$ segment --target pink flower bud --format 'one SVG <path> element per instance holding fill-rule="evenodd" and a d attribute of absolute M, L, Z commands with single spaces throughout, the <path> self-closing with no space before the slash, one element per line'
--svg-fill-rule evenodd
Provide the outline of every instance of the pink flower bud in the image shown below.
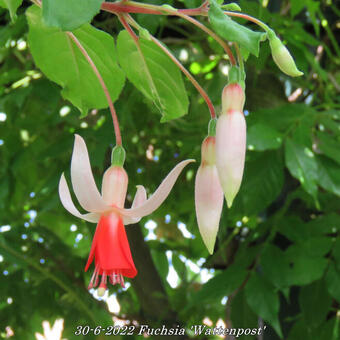
<path fill-rule="evenodd" d="M 284 73 L 290 76 L 295 77 L 303 75 L 303 72 L 299 71 L 297 68 L 293 58 L 286 47 L 276 35 L 272 30 L 268 34 L 269 41 L 273 59 L 276 64 L 280 69 Z"/>
<path fill-rule="evenodd" d="M 219 223 L 223 205 L 223 192 L 219 180 L 215 160 L 216 160 L 215 153 L 215 137 L 209 136 L 202 142 L 202 159 L 201 164 L 197 172 L 195 182 L 195 204 L 197 220 L 200 233 L 205 244 L 210 254 L 214 253 L 213 252 L 219 225 Z"/>
<path fill-rule="evenodd" d="M 222 114 L 232 110 L 243 112 L 243 109 L 245 101 L 245 95 L 244 91 L 241 86 L 237 83 L 231 83 L 233 84 L 226 85 L 223 90 L 222 93 Z"/>
<path fill-rule="evenodd" d="M 222 113 L 217 122 L 216 133 L 216 163 L 220 181 L 227 203 L 228 207 L 231 207 L 234 199 L 239 190 L 243 175 L 246 147 L 246 124 L 244 116 L 241 111 L 234 110 L 230 110 L 226 113 Z"/>
<path fill-rule="evenodd" d="M 102 186 L 102 196 L 104 201 L 110 206 L 115 205 L 116 207 L 123 208 L 124 206 L 128 183 L 128 176 L 123 167 L 119 166 L 112 166 L 106 170 L 103 177 Z"/>

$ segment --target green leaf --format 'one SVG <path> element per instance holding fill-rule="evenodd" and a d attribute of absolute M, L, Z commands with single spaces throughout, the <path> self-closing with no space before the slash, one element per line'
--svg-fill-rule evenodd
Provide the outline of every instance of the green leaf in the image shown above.
<path fill-rule="evenodd" d="M 340 269 L 336 268 L 336 267 L 333 262 L 331 263 L 328 269 L 326 276 L 326 282 L 328 291 L 334 299 L 335 298 L 339 303 L 340 301 Z"/>
<path fill-rule="evenodd" d="M 108 103 L 100 83 L 93 70 L 79 49 L 67 34 L 58 29 L 46 27 L 42 22 L 41 11 L 37 6 L 31 6 L 27 11 L 27 15 L 29 26 L 29 33 L 28 38 L 32 54 L 35 62 L 48 78 L 63 87 L 62 94 L 64 98 L 69 100 L 81 111 L 84 117 L 90 108 L 94 108 L 99 109 L 108 107 Z M 102 31 L 96 29 L 90 25 L 85 25 L 73 32 L 76 37 L 92 59 L 103 79 L 109 91 L 112 100 L 115 101 L 118 97 L 124 84 L 124 76 L 116 62 L 116 54 L 112 37 Z"/>
<path fill-rule="evenodd" d="M 186 281 L 187 274 L 187 270 L 186 265 L 179 257 L 177 254 L 173 254 L 172 257 L 172 262 L 173 266 L 179 277 L 182 281 Z"/>
<path fill-rule="evenodd" d="M 299 303 L 306 322 L 308 324 L 312 327 L 315 328 L 322 323 L 326 322 L 326 317 L 332 304 L 332 300 L 327 291 L 325 284 L 323 280 L 320 280 L 302 288 L 299 295 Z"/>
<path fill-rule="evenodd" d="M 202 289 L 195 294 L 192 299 L 192 305 L 198 305 L 205 301 L 215 301 L 219 300 L 235 291 L 242 283 L 245 279 L 247 274 L 247 270 L 239 266 L 232 265 L 226 270 L 210 279 L 208 282 L 203 285 Z"/>
<path fill-rule="evenodd" d="M 320 156 L 317 158 L 318 164 L 318 182 L 321 187 L 326 190 L 340 197 L 340 166 L 333 161 L 324 157 Z"/>
<path fill-rule="evenodd" d="M 238 292 L 236 296 L 232 298 L 231 306 L 230 311 L 231 309 L 231 316 L 232 324 L 234 328 L 239 328 L 243 329 L 250 328 L 255 329 L 253 328 L 258 328 L 258 318 L 257 316 L 248 305 L 245 294 L 244 289 Z M 244 335 L 236 338 L 242 340 L 248 340 L 252 338 L 248 336 Z"/>
<path fill-rule="evenodd" d="M 282 143 L 282 135 L 277 131 L 271 127 L 267 125 L 259 123 L 259 124 L 252 125 L 249 129 L 247 133 L 247 148 L 250 150 L 262 151 L 270 149 L 276 149 L 280 147 Z"/>
<path fill-rule="evenodd" d="M 92 19 L 100 10 L 102 0 L 57 0 L 43 0 L 43 19 L 46 25 L 51 27 L 55 27 L 59 28 L 64 31 L 71 31 L 83 25 L 83 24 L 90 23 Z"/>
<path fill-rule="evenodd" d="M 0 0 L 0 7 L 6 8 L 9 10 L 11 19 L 13 21 L 15 21 L 17 17 L 16 12 L 18 8 L 22 3 L 23 0 Z"/>
<path fill-rule="evenodd" d="M 279 308 L 280 304 L 278 294 L 274 291 L 274 287 L 267 281 L 262 277 L 261 277 L 256 272 L 249 280 L 247 284 L 245 289 L 246 293 L 246 298 L 249 305 L 255 313 L 271 324 L 279 336 L 282 337 L 282 333 L 280 324 L 278 318 Z"/>
<path fill-rule="evenodd" d="M 317 173 L 318 169 L 314 154 L 310 149 L 300 144 L 296 143 L 290 139 L 287 139 L 285 146 L 285 161 L 288 168 L 293 177 L 299 180 L 306 192 L 307 192 L 317 201 Z"/>
<path fill-rule="evenodd" d="M 165 122 L 182 116 L 187 114 L 189 104 L 186 90 L 179 70 L 170 58 L 157 46 L 153 42 L 143 39 L 139 39 L 140 46 L 142 54 L 138 50 L 133 40 L 130 36 L 127 31 L 121 31 L 118 37 L 117 44 L 118 55 L 120 64 L 125 72 L 128 79 L 148 98 L 152 100 L 162 114 L 161 122 Z"/>
<path fill-rule="evenodd" d="M 320 150 L 327 156 L 331 158 L 340 165 L 339 143 L 339 141 L 334 138 L 332 138 L 329 134 L 320 132 L 316 134 L 318 141 L 317 145 Z"/>
<path fill-rule="evenodd" d="M 289 278 L 290 282 L 290 285 L 304 285 L 309 284 L 321 278 L 327 266 L 327 259 L 319 256 L 317 248 L 316 253 L 310 256 L 310 254 L 306 254 L 305 250 L 300 244 L 289 246 L 289 248 L 285 251 L 292 265 L 291 277 Z"/>
<path fill-rule="evenodd" d="M 229 41 L 238 43 L 244 48 L 248 50 L 253 54 L 258 57 L 259 53 L 259 46 L 261 41 L 265 40 L 266 36 L 266 33 L 256 32 L 249 29 L 244 26 L 239 24 L 223 13 L 221 9 L 217 4 L 215 0 L 210 0 L 210 8 L 208 13 L 211 24 L 214 29 L 220 36 Z"/>
<path fill-rule="evenodd" d="M 236 198 L 232 210 L 249 215 L 258 213 L 264 210 L 281 192 L 283 184 L 283 166 L 282 157 L 276 152 L 270 151 L 272 152 L 262 152 L 255 160 L 247 162 L 245 169 L 244 179 L 239 193 Z M 270 164 L 270 166 L 263 166 L 266 164 Z M 252 194 L 256 191 L 256 195 Z"/>
<path fill-rule="evenodd" d="M 337 238 L 334 245 L 333 246 L 332 253 L 333 259 L 334 257 L 336 267 L 340 270 L 340 238 Z"/>
<path fill-rule="evenodd" d="M 281 289 L 288 286 L 289 282 L 288 278 L 290 274 L 291 269 L 290 268 L 290 263 L 285 253 L 277 247 L 271 244 L 267 246 L 267 247 L 261 257 L 261 261 L 262 269 L 266 277 L 277 287 Z"/>
<path fill-rule="evenodd" d="M 169 265 L 167 257 L 165 253 L 166 252 L 163 252 L 152 249 L 151 252 L 152 258 L 159 274 L 160 274 L 161 278 L 165 280 L 168 274 L 169 270 Z"/>

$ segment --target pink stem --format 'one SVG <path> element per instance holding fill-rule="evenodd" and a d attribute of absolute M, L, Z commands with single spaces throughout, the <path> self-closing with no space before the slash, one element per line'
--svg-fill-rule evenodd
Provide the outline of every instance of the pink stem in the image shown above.
<path fill-rule="evenodd" d="M 216 118 L 216 115 L 214 107 L 209 97 L 202 87 L 199 84 L 196 80 L 189 72 L 178 60 L 159 40 L 152 36 L 151 37 L 152 41 L 164 51 L 170 58 L 179 68 L 183 73 L 191 82 L 203 98 L 205 101 L 209 109 L 210 113 L 212 119 Z"/>
<path fill-rule="evenodd" d="M 116 139 L 116 144 L 118 145 L 122 145 L 122 140 L 120 132 L 119 124 L 116 112 L 107 87 L 103 79 L 96 66 L 87 52 L 79 41 L 73 33 L 67 31 L 67 35 L 72 39 L 84 56 L 90 65 L 97 77 L 102 87 L 108 103 L 112 117 Z"/>
<path fill-rule="evenodd" d="M 119 3 L 112 3 L 104 2 L 101 7 L 101 9 L 115 14 L 119 16 L 119 13 L 140 13 L 160 15 L 166 15 L 166 13 L 169 15 L 178 16 L 190 22 L 208 34 L 222 46 L 229 58 L 232 65 L 236 65 L 236 61 L 234 57 L 232 52 L 227 43 L 211 30 L 207 27 L 195 19 L 188 15 L 207 15 L 208 3 L 204 2 L 201 6 L 195 9 L 177 10 L 172 10 L 165 7 L 158 6 L 146 4 L 140 4 L 132 2 L 128 2 L 126 5 L 121 2 Z"/>

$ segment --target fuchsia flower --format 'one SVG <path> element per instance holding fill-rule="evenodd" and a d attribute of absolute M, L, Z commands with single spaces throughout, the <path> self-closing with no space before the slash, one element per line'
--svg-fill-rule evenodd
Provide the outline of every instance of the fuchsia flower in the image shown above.
<path fill-rule="evenodd" d="M 213 253 L 222 210 L 224 197 L 218 176 L 216 165 L 215 144 L 215 136 L 207 136 L 202 144 L 201 153 L 201 164 L 197 172 L 195 182 L 195 204 L 197 220 L 200 233 L 205 244 L 210 254 Z"/>
<path fill-rule="evenodd" d="M 233 201 L 240 188 L 243 175 L 246 149 L 246 124 L 243 112 L 243 108 L 245 100 L 245 95 L 241 86 L 236 83 L 228 84 L 223 90 L 222 95 L 222 112 L 217 122 L 216 131 L 216 163 L 220 181 L 227 203 L 228 207 L 231 207 Z"/>
<path fill-rule="evenodd" d="M 124 277 L 133 278 L 137 273 L 132 257 L 124 225 L 136 223 L 143 217 L 150 214 L 159 207 L 169 194 L 179 175 L 185 166 L 195 160 L 186 160 L 179 163 L 168 175 L 148 200 L 144 186 L 137 186 L 137 191 L 131 209 L 123 209 L 127 191 L 128 177 L 123 167 L 118 165 L 114 165 L 107 169 L 103 176 L 102 187 L 102 194 L 100 194 L 95 183 L 85 142 L 79 135 L 75 135 L 75 140 L 71 164 L 71 177 L 73 189 L 78 200 L 83 209 L 90 213 L 81 214 L 74 205 L 70 193 L 64 174 L 62 174 L 59 184 L 59 193 L 61 201 L 66 210 L 77 217 L 93 223 L 98 223 L 85 269 L 86 272 L 93 260 L 95 261 L 95 269 L 89 285 L 89 289 L 97 286 L 101 275 L 101 280 L 97 294 L 104 295 L 108 279 L 113 285 L 118 283 L 124 286 Z"/>

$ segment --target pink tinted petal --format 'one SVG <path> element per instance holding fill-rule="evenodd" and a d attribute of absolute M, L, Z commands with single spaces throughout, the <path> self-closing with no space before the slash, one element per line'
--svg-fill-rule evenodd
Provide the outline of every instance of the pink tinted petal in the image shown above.
<path fill-rule="evenodd" d="M 96 213 L 81 214 L 74 205 L 71 197 L 70 193 L 64 174 L 62 174 L 59 184 L 59 193 L 60 199 L 65 209 L 67 210 L 73 215 L 77 217 L 93 223 L 97 223 L 100 217 L 100 214 Z"/>
<path fill-rule="evenodd" d="M 179 175 L 185 166 L 190 163 L 196 160 L 190 159 L 181 162 L 175 166 L 175 168 L 170 172 L 150 198 L 140 206 L 138 207 L 127 209 L 120 209 L 115 207 L 111 207 L 123 216 L 138 218 L 151 214 L 154 211 L 162 204 L 169 194 Z"/>
<path fill-rule="evenodd" d="M 94 180 L 91 168 L 90 163 L 88 152 L 83 138 L 78 135 L 75 135 L 75 140 L 71 164 L 71 175 L 72 185 L 77 198 L 81 206 L 86 210 L 92 212 L 103 212 L 109 209 L 102 198 L 98 190 Z"/>
<path fill-rule="evenodd" d="M 213 253 L 222 210 L 224 198 L 223 192 L 219 180 L 216 165 L 209 165 L 203 166 L 201 165 L 197 172 L 195 182 L 195 204 L 197 220 L 201 236 L 210 254 Z"/>
<path fill-rule="evenodd" d="M 240 188 L 243 175 L 246 149 L 246 122 L 243 113 L 238 111 L 232 111 L 222 114 L 218 119 L 216 130 L 216 162 L 219 178 L 227 201 L 228 207 L 231 207 L 233 201 Z"/>
<path fill-rule="evenodd" d="M 137 191 L 136 193 L 131 207 L 134 208 L 135 208 L 142 205 L 147 199 L 147 195 L 144 186 L 140 185 L 137 186 Z M 124 217 L 123 222 L 124 220 L 124 225 L 133 224 L 138 223 L 139 222 L 141 218 L 138 218 Z"/>
<path fill-rule="evenodd" d="M 123 208 L 124 206 L 128 183 L 128 176 L 126 172 L 123 167 L 117 166 L 112 166 L 106 170 L 103 177 L 102 186 L 102 196 L 104 201 L 109 205 L 114 205 Z"/>

